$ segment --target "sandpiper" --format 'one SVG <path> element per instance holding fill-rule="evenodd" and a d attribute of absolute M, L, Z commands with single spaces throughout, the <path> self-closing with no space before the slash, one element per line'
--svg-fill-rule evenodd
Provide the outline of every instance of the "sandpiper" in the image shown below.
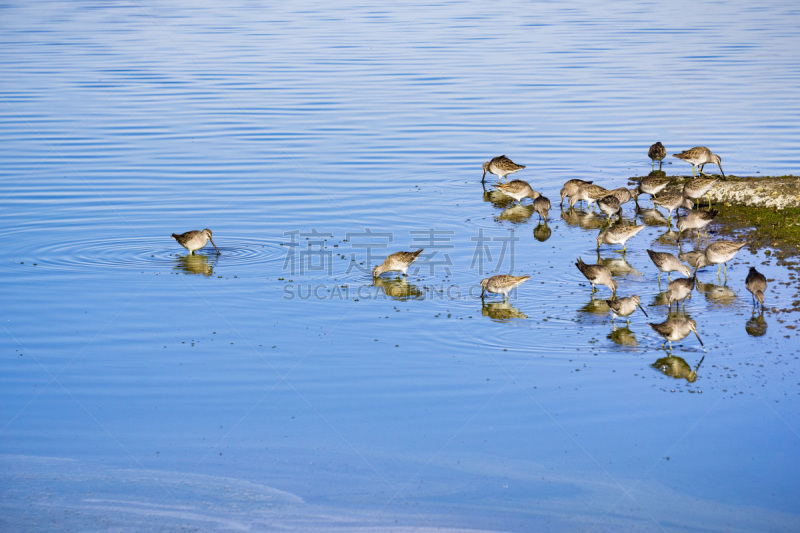
<path fill-rule="evenodd" d="M 696 176 L 694 167 L 699 166 L 698 172 L 702 175 L 704 165 L 708 163 L 714 163 L 718 165 L 723 178 L 724 180 L 725 176 L 721 166 L 721 159 L 718 155 L 714 154 L 706 147 L 702 146 L 698 146 L 689 149 L 678 154 L 673 154 L 673 156 L 686 162 L 692 165 L 693 176 Z"/>
<path fill-rule="evenodd" d="M 622 250 L 616 250 L 620 253 L 625 253 L 626 249 L 626 241 L 636 235 L 646 227 L 643 225 L 634 226 L 618 225 L 613 225 L 601 231 L 596 240 L 598 251 L 602 243 L 603 244 L 622 244 L 623 246 Z"/>
<path fill-rule="evenodd" d="M 684 196 L 695 201 L 697 207 L 699 208 L 699 201 L 702 196 L 708 195 L 708 207 L 711 208 L 711 199 L 710 190 L 718 180 L 717 178 L 696 178 L 689 181 L 684 185 L 683 192 Z"/>
<path fill-rule="evenodd" d="M 667 220 L 671 223 L 671 218 L 672 212 L 682 207 L 690 210 L 693 206 L 693 202 L 690 200 L 685 198 L 681 192 L 671 192 L 662 194 L 659 198 L 653 198 L 652 200 L 653 204 L 660 206 L 668 210 L 668 215 Z"/>
<path fill-rule="evenodd" d="M 671 282 L 670 272 L 675 271 L 679 272 L 688 277 L 692 276 L 691 270 L 676 257 L 673 254 L 665 252 L 658 252 L 648 249 L 646 250 L 652 261 L 659 270 L 659 286 L 660 284 L 660 277 L 662 272 L 666 272 Z"/>
<path fill-rule="evenodd" d="M 386 272 L 393 271 L 398 271 L 407 277 L 407 271 L 410 266 L 425 249 L 420 249 L 412 252 L 401 251 L 390 254 L 383 262 L 383 263 L 374 267 L 373 272 L 373 277 L 377 277 Z"/>
<path fill-rule="evenodd" d="M 621 207 L 620 202 L 614 194 L 609 194 L 597 200 L 597 204 L 601 211 L 609 217 L 609 221 L 614 215 L 618 215 L 621 211 Z"/>
<path fill-rule="evenodd" d="M 690 212 L 686 217 L 678 221 L 677 226 L 680 233 L 694 229 L 699 230 L 704 228 L 719 214 L 718 210 L 712 209 L 707 210 L 699 210 Z"/>
<path fill-rule="evenodd" d="M 516 287 L 530 279 L 530 276 L 496 275 L 482 280 L 481 279 L 480 285 L 482 289 L 481 298 L 484 298 L 484 293 L 488 291 L 492 293 L 503 294 L 504 298 L 504 301 L 508 299 L 508 293 Z"/>
<path fill-rule="evenodd" d="M 765 276 L 759 272 L 755 267 L 751 267 L 745 281 L 746 289 L 752 294 L 754 305 L 755 305 L 756 300 L 760 305 L 763 310 L 764 304 L 764 293 L 767 286 L 767 282 Z"/>
<path fill-rule="evenodd" d="M 547 197 L 540 195 L 534 199 L 533 206 L 534 210 L 539 214 L 541 220 L 543 219 L 546 224 L 548 216 L 549 211 L 551 207 L 551 203 Z"/>
<path fill-rule="evenodd" d="M 560 192 L 561 196 L 561 203 L 563 206 L 563 201 L 565 197 L 570 197 L 574 195 L 578 190 L 581 185 L 588 185 L 594 183 L 591 181 L 587 181 L 579 179 L 569 179 L 564 185 Z"/>
<path fill-rule="evenodd" d="M 668 308 L 671 309 L 671 303 L 675 302 L 679 303 L 689 297 L 694 289 L 696 284 L 696 277 L 687 278 L 681 278 L 671 281 L 668 286 L 666 293 L 666 297 L 668 304 Z"/>
<path fill-rule="evenodd" d="M 747 241 L 739 243 L 727 240 L 721 240 L 716 242 L 709 244 L 705 251 L 706 261 L 710 264 L 719 264 L 718 271 L 718 277 L 723 264 L 725 264 L 724 274 L 727 279 L 727 262 L 731 260 L 741 248 L 747 244 Z"/>
<path fill-rule="evenodd" d="M 696 330 L 696 320 L 689 318 L 672 317 L 674 318 L 668 318 L 665 322 L 659 323 L 649 323 L 652 329 L 665 339 L 662 349 L 668 340 L 670 343 L 670 350 L 672 350 L 672 342 L 676 342 L 685 338 L 690 332 L 694 332 L 705 352 L 705 347 Z"/>
<path fill-rule="evenodd" d="M 651 160 L 651 169 L 653 169 L 655 161 L 659 161 L 659 169 L 661 169 L 662 162 L 666 155 L 666 150 L 661 142 L 657 142 L 651 146 L 648 151 L 648 156 Z"/>
<path fill-rule="evenodd" d="M 569 200 L 570 208 L 574 207 L 574 204 L 580 201 L 587 201 L 587 209 L 596 201 L 609 194 L 609 191 L 599 185 L 589 184 L 579 186 L 575 194 L 571 195 Z"/>
<path fill-rule="evenodd" d="M 209 229 L 205 229 L 201 230 L 194 230 L 186 232 L 182 234 L 177 234 L 173 233 L 172 236 L 179 244 L 188 250 L 193 254 L 197 250 L 201 249 L 210 241 L 219 254 L 219 250 L 212 240 L 212 231 Z"/>
<path fill-rule="evenodd" d="M 633 198 L 633 194 L 632 190 L 623 187 L 612 190 L 609 194 L 615 197 L 619 201 L 620 205 L 624 204 L 628 202 Z"/>
<path fill-rule="evenodd" d="M 526 168 L 525 166 L 516 164 L 504 155 L 502 155 L 494 158 L 489 161 L 484 163 L 483 166 L 484 174 L 483 172 L 482 182 L 485 181 L 485 176 L 487 172 L 497 175 L 501 179 L 522 169 Z"/>
<path fill-rule="evenodd" d="M 521 180 L 514 180 L 507 183 L 498 183 L 494 186 L 506 195 L 521 203 L 522 199 L 527 197 L 535 200 L 536 198 L 540 196 L 540 193 L 532 189 L 528 182 Z"/>
<path fill-rule="evenodd" d="M 593 264 L 586 265 L 580 257 L 579 257 L 576 263 L 575 263 L 577 267 L 590 282 L 592 286 L 592 295 L 597 290 L 595 285 L 605 285 L 612 291 L 612 295 L 615 296 L 617 286 L 617 282 L 612 278 L 611 271 L 606 267 L 601 265 Z"/>
<path fill-rule="evenodd" d="M 632 295 L 634 296 L 605 300 L 611 310 L 612 314 L 612 323 L 616 317 L 625 317 L 629 323 L 629 316 L 635 311 L 636 307 L 640 308 L 647 318 L 648 315 L 645 310 L 640 306 L 640 300 L 638 295 Z"/>
<path fill-rule="evenodd" d="M 671 181 L 669 178 L 664 178 L 656 176 L 646 176 L 640 181 L 636 189 L 639 194 L 649 194 L 655 198 L 657 194 L 665 188 Z"/>

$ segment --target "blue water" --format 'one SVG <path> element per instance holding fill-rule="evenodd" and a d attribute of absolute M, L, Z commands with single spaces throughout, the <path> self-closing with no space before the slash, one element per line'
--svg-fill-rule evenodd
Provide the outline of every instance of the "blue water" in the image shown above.
<path fill-rule="evenodd" d="M 698 375 L 695 382 L 661 373 L 662 340 L 647 326 L 668 316 L 646 248 L 678 253 L 666 225 L 650 225 L 630 242 L 624 259 L 606 244 L 599 253 L 620 282 L 620 295 L 639 294 L 646 311 L 611 324 L 602 286 L 596 299 L 573 262 L 597 260 L 595 238 L 603 217 L 558 209 L 559 189 L 570 178 L 584 178 L 614 189 L 651 170 L 647 147 L 660 140 L 671 154 L 700 144 L 713 148 L 728 175 L 780 175 L 800 172 L 799 10 L 794 2 L 743 3 L 391 3 L 142 3 L 33 1 L 0 6 L 0 295 L 0 529 L 11 531 L 159 530 L 440 531 L 797 530 L 800 459 L 797 312 L 796 276 L 765 250 L 745 247 L 729 265 L 727 284 L 707 267 L 684 313 L 696 319 L 707 353 L 691 334 L 671 352 Z M 501 153 L 528 167 L 517 175 L 554 202 L 546 229 L 528 207 L 516 208 L 481 182 L 482 163 Z M 370 269 L 391 251 L 426 248 L 407 281 L 373 280 Z M 499 295 L 480 301 L 479 279 L 499 273 L 533 276 L 503 304 Z M 743 281 L 752 265 L 769 278 L 766 313 L 755 316 Z M 169 234 L 211 227 L 216 245 L 189 257 Z M 668 157 L 664 171 L 687 176 L 690 166 Z M 624 219 L 634 221 L 633 204 L 624 205 Z"/>

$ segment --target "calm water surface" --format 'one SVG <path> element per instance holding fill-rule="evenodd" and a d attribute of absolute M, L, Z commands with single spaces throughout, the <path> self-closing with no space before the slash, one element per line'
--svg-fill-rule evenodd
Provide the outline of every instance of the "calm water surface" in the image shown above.
<path fill-rule="evenodd" d="M 0 528 L 10 531 L 163 530 L 595 530 L 797 530 L 800 526 L 800 433 L 797 313 L 779 313 L 798 299 L 796 279 L 765 250 L 745 247 L 730 264 L 726 285 L 708 268 L 699 273 L 702 284 L 685 306 L 708 349 L 706 354 L 692 335 L 676 345 L 670 360 L 648 324 L 668 316 L 646 248 L 678 252 L 674 232 L 652 218 L 623 257 L 604 245 L 599 256 L 616 273 L 622 295 L 639 294 L 646 310 L 612 325 L 607 308 L 572 265 L 578 256 L 595 263 L 600 216 L 554 208 L 546 228 L 526 206 L 515 207 L 480 183 L 482 162 L 502 153 L 528 167 L 518 175 L 557 203 L 562 182 L 579 176 L 613 188 L 651 170 L 646 148 L 658 139 L 673 153 L 702 143 L 720 155 L 728 175 L 774 175 L 800 172 L 800 11 L 794 2 L 627 3 L 561 2 L 469 4 L 450 2 L 225 4 L 32 1 L 0 6 L 0 238 L 0 325 Z M 370 268 L 390 251 L 426 248 L 407 281 L 371 279 Z M 496 272 L 532 275 L 507 302 L 478 298 L 478 280 Z M 210 227 L 221 252 L 187 256 L 169 234 Z M 771 279 L 764 316 L 753 315 L 743 280 L 753 264 Z M 688 174 L 689 166 L 669 158 L 664 168 L 669 174 Z M 628 203 L 625 224 L 636 217 Z"/>

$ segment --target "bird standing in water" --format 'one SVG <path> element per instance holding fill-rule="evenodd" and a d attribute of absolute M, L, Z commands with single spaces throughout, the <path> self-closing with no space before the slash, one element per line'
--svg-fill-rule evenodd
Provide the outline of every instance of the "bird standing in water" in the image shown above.
<path fill-rule="evenodd" d="M 177 234 L 173 233 L 172 236 L 179 244 L 188 250 L 193 254 L 197 250 L 201 249 L 210 241 L 218 254 L 219 250 L 214 243 L 212 239 L 212 231 L 209 229 L 204 229 L 202 230 L 194 230 L 186 232 L 182 234 Z"/>
<path fill-rule="evenodd" d="M 698 172 L 702 175 L 704 165 L 708 163 L 714 163 L 718 165 L 723 179 L 725 179 L 724 173 L 721 167 L 721 158 L 717 155 L 712 153 L 711 150 L 703 146 L 697 146 L 689 149 L 678 154 L 673 154 L 673 156 L 692 165 L 693 177 L 696 177 L 695 171 L 695 167 L 699 166 Z"/>
<path fill-rule="evenodd" d="M 666 156 L 666 150 L 661 142 L 657 142 L 651 146 L 648 151 L 648 155 L 651 160 L 651 169 L 654 169 L 654 165 L 655 161 L 659 161 L 659 170 L 661 170 L 663 160 Z"/>
<path fill-rule="evenodd" d="M 504 155 L 502 155 L 494 158 L 489 161 L 484 163 L 483 166 L 484 174 L 483 172 L 482 182 L 485 182 L 485 176 L 487 172 L 497 175 L 501 179 L 506 177 L 508 174 L 512 174 L 527 167 L 516 164 Z"/>
<path fill-rule="evenodd" d="M 374 267 L 373 272 L 373 277 L 377 277 L 385 272 L 394 271 L 402 272 L 403 275 L 407 276 L 407 271 L 409 267 L 425 249 L 420 249 L 413 252 L 401 251 L 391 254 L 385 259 L 383 263 Z"/>

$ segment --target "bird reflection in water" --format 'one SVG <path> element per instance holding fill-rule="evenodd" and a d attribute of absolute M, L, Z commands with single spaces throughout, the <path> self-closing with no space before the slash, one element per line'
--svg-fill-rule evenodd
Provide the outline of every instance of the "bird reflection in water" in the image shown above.
<path fill-rule="evenodd" d="M 533 233 L 534 238 L 541 242 L 544 242 L 550 238 L 552 233 L 552 232 L 545 221 L 544 223 L 540 223 L 534 228 Z"/>
<path fill-rule="evenodd" d="M 618 327 L 614 326 L 610 334 L 606 337 L 615 343 L 622 346 L 638 346 L 638 342 L 634 334 L 627 325 L 624 327 Z"/>
<path fill-rule="evenodd" d="M 376 277 L 373 281 L 373 285 L 383 290 L 386 295 L 396 300 L 405 301 L 411 299 L 421 299 L 423 295 L 422 291 L 415 285 L 409 283 L 407 279 L 403 278 L 386 278 Z"/>
<path fill-rule="evenodd" d="M 669 230 L 662 234 L 657 237 L 654 242 L 662 245 L 669 246 L 676 245 L 680 247 L 679 233 L 671 228 Z"/>
<path fill-rule="evenodd" d="M 525 205 L 517 204 L 503 210 L 496 218 L 496 220 L 508 221 L 512 223 L 522 223 L 527 221 L 531 217 L 534 212 L 534 207 L 529 204 Z"/>
<path fill-rule="evenodd" d="M 757 315 L 755 314 L 746 322 L 745 327 L 747 334 L 754 337 L 759 337 L 765 335 L 767 330 L 767 323 L 764 317 L 763 309 Z"/>
<path fill-rule="evenodd" d="M 687 382 L 694 383 L 697 378 L 697 372 L 705 357 L 704 355 L 693 370 L 687 362 L 683 358 L 676 356 L 670 355 L 666 357 L 660 358 L 654 363 L 651 366 L 661 372 L 665 375 L 677 379 L 686 379 Z"/>
<path fill-rule="evenodd" d="M 737 298 L 736 294 L 731 288 L 726 285 L 718 285 L 711 283 L 701 283 L 697 282 L 697 291 L 703 294 L 707 301 L 718 307 L 728 307 L 734 304 Z"/>
<path fill-rule="evenodd" d="M 613 276 L 632 275 L 641 276 L 643 273 L 635 269 L 627 260 L 625 254 L 614 257 L 602 258 L 598 252 L 597 259 L 597 264 L 607 267 L 611 272 Z"/>
<path fill-rule="evenodd" d="M 669 226 L 668 220 L 656 208 L 648 209 L 644 209 L 637 206 L 635 210 L 635 218 L 640 218 L 642 223 L 648 226 Z"/>
<path fill-rule="evenodd" d="M 487 190 L 484 184 L 483 191 L 483 201 L 491 203 L 496 208 L 504 209 L 511 207 L 516 204 L 516 201 L 512 198 L 502 193 L 501 191 L 493 189 Z"/>
<path fill-rule="evenodd" d="M 586 315 L 595 315 L 599 317 L 607 318 L 607 316 L 610 312 L 610 308 L 605 299 L 600 299 L 592 297 L 590 301 L 578 309 L 579 313 Z"/>
<path fill-rule="evenodd" d="M 509 302 L 488 302 L 483 301 L 481 311 L 482 315 L 498 321 L 507 321 L 511 319 L 525 319 L 528 317 L 517 308 L 513 307 Z"/>
<path fill-rule="evenodd" d="M 602 229 L 606 224 L 606 218 L 594 213 L 594 212 L 571 208 L 566 210 L 562 208 L 561 211 L 561 218 L 570 226 L 577 226 L 583 229 Z"/>
<path fill-rule="evenodd" d="M 190 274 L 197 274 L 207 276 L 211 276 L 213 273 L 213 263 L 209 264 L 207 255 L 195 254 L 187 254 L 187 255 L 177 257 L 174 269 Z"/>

